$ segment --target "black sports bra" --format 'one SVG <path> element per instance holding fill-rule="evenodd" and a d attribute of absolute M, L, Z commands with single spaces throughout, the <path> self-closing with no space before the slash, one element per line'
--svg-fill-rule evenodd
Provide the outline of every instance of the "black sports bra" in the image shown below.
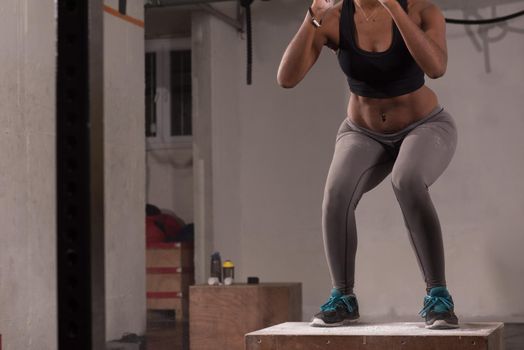
<path fill-rule="evenodd" d="M 339 64 L 346 75 L 351 92 L 361 96 L 377 98 L 385 98 L 403 95 L 416 90 L 424 85 L 424 73 L 415 61 L 406 46 L 399 30 L 393 20 L 393 37 L 391 45 L 386 51 L 378 52 L 365 51 L 358 47 L 355 41 L 355 25 L 354 20 L 355 6 L 353 0 L 343 0 L 340 19 L 339 32 L 340 41 L 338 55 Z M 405 12 L 407 12 L 407 0 L 398 0 Z"/>

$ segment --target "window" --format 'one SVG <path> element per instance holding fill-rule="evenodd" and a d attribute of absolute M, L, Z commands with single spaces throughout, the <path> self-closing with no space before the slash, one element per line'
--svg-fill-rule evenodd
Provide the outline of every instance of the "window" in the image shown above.
<path fill-rule="evenodd" d="M 146 114 L 146 137 L 156 137 L 156 122 L 157 124 L 156 115 L 156 70 L 156 54 L 155 52 L 146 53 L 145 63 L 146 61 L 145 70 L 146 78 L 145 78 Z"/>
<path fill-rule="evenodd" d="M 190 147 L 192 143 L 192 100 L 190 39 L 159 39 L 146 41 L 145 73 L 146 129 L 147 145 L 148 149 L 180 147 Z"/>
<path fill-rule="evenodd" d="M 170 118 L 171 124 L 171 136 L 180 136 L 191 135 L 192 132 L 191 115 L 191 55 L 189 49 L 182 51 L 170 51 L 170 76 L 171 82 L 170 86 L 171 104 Z"/>

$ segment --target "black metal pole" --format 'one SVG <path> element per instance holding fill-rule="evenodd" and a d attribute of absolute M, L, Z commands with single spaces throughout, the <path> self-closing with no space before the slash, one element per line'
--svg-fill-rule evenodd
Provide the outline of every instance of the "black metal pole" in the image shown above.
<path fill-rule="evenodd" d="M 56 111 L 57 227 L 58 350 L 105 349 L 104 265 L 103 166 L 103 89 L 102 0 L 57 0 L 58 26 L 56 93 Z"/>

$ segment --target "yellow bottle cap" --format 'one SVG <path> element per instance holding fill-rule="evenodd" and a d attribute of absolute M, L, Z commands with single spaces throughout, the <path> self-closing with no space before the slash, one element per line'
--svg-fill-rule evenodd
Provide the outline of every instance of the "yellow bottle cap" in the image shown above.
<path fill-rule="evenodd" d="M 226 268 L 233 268 L 234 266 L 233 262 L 230 260 L 225 260 L 223 264 L 223 267 Z"/>

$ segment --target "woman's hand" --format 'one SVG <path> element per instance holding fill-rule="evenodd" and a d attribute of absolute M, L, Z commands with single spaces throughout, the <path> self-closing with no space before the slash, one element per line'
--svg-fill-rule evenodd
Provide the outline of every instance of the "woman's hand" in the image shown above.
<path fill-rule="evenodd" d="M 324 13 L 334 5 L 335 1 L 336 0 L 313 0 L 311 7 L 318 19 L 320 19 Z"/>

